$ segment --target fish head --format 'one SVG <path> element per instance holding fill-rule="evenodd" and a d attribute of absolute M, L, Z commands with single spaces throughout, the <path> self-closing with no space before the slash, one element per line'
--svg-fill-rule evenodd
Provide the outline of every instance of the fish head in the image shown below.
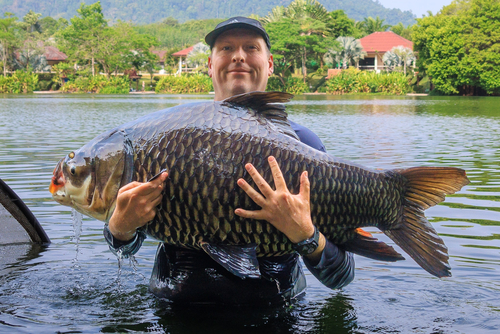
<path fill-rule="evenodd" d="M 114 209 L 119 188 L 131 181 L 131 155 L 121 136 L 112 134 L 98 137 L 78 150 L 71 152 L 58 162 L 54 170 L 49 189 L 54 199 L 60 204 L 71 207 L 81 213 L 95 218 L 102 221 L 108 221 Z"/>

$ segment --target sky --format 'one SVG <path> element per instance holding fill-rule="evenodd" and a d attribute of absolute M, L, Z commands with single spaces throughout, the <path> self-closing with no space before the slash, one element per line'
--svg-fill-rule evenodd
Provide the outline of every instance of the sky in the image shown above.
<path fill-rule="evenodd" d="M 431 10 L 434 15 L 444 6 L 451 4 L 452 0 L 378 0 L 384 7 L 389 8 L 397 8 L 403 10 L 410 10 L 418 17 L 416 18 L 421 18 L 423 14 L 427 15 L 427 11 Z"/>

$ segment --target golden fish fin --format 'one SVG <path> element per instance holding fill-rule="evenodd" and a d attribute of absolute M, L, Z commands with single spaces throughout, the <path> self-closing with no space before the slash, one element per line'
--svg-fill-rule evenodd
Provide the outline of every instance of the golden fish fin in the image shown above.
<path fill-rule="evenodd" d="M 423 269 L 438 277 L 451 277 L 447 248 L 435 230 L 425 217 L 424 210 L 443 201 L 446 194 L 453 194 L 469 182 L 464 170 L 450 167 L 416 167 L 397 171 L 407 179 L 407 186 L 402 222 L 396 229 L 384 230 L 385 234 L 389 237 L 417 262 Z"/>
<path fill-rule="evenodd" d="M 256 244 L 251 244 L 239 246 L 233 245 L 212 244 L 205 242 L 200 242 L 201 247 L 212 259 L 234 275 L 243 279 L 248 278 L 261 278 L 256 252 Z"/>
<path fill-rule="evenodd" d="M 299 139 L 294 130 L 292 129 L 288 120 L 288 115 L 285 110 L 283 103 L 288 102 L 293 98 L 293 95 L 288 93 L 274 91 L 272 92 L 266 92 L 256 91 L 254 92 L 246 93 L 233 96 L 224 100 L 223 103 L 249 108 L 255 111 L 257 115 L 263 117 L 274 124 L 280 130 L 285 134 L 299 140 Z"/>
<path fill-rule="evenodd" d="M 370 233 L 365 231 L 358 227 L 355 231 L 355 238 L 341 245 L 340 247 L 345 250 L 362 256 L 377 260 L 384 261 L 392 262 L 401 260 L 405 260 L 403 256 L 394 250 L 394 248 L 388 245 L 384 242 L 380 241 L 373 237 Z"/>

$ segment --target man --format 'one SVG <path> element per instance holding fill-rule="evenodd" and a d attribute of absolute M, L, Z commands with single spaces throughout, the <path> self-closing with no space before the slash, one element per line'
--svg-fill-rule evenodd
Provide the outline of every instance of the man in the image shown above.
<path fill-rule="evenodd" d="M 233 275 L 212 260 L 204 252 L 183 249 L 160 243 L 150 283 L 150 289 L 155 295 L 180 303 L 238 304 L 277 303 L 288 301 L 305 290 L 305 279 L 297 254 L 268 258 L 259 258 L 259 267 L 263 278 L 243 280 Z M 269 156 L 269 163 L 273 173 L 276 190 L 272 189 L 251 164 L 245 166 L 261 192 L 258 192 L 242 179 L 236 182 L 262 209 L 253 212 L 239 208 L 234 213 L 244 218 L 266 220 L 287 236 L 301 254 L 307 267 L 322 283 L 331 288 L 339 288 L 349 283 L 354 278 L 354 263 L 352 255 L 341 250 L 331 243 L 315 228 L 311 219 L 309 197 L 309 182 L 306 171 L 301 176 L 299 194 L 293 195 L 288 190 L 276 160 Z M 235 95 L 255 91 L 264 91 L 269 77 L 273 72 L 273 57 L 270 52 L 269 36 L 258 21 L 242 17 L 234 17 L 220 24 L 204 38 L 211 48 L 211 54 L 208 60 L 209 74 L 213 82 L 216 102 Z M 139 249 L 145 236 L 136 229 L 152 220 L 156 213 L 156 206 L 160 203 L 163 184 L 169 174 L 163 173 L 159 178 L 147 183 L 132 182 L 120 189 L 115 210 L 105 230 L 105 235 L 112 251 L 126 255 L 133 254 Z M 308 129 L 291 122 L 301 141 L 319 150 L 325 150 L 319 138 Z"/>

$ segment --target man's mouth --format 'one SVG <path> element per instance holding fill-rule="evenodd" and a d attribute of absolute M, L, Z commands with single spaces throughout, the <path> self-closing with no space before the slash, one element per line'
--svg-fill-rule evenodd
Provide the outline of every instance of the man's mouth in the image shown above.
<path fill-rule="evenodd" d="M 240 68 L 236 69 L 230 70 L 227 72 L 237 74 L 250 73 L 250 70 L 242 69 L 243 68 Z"/>

